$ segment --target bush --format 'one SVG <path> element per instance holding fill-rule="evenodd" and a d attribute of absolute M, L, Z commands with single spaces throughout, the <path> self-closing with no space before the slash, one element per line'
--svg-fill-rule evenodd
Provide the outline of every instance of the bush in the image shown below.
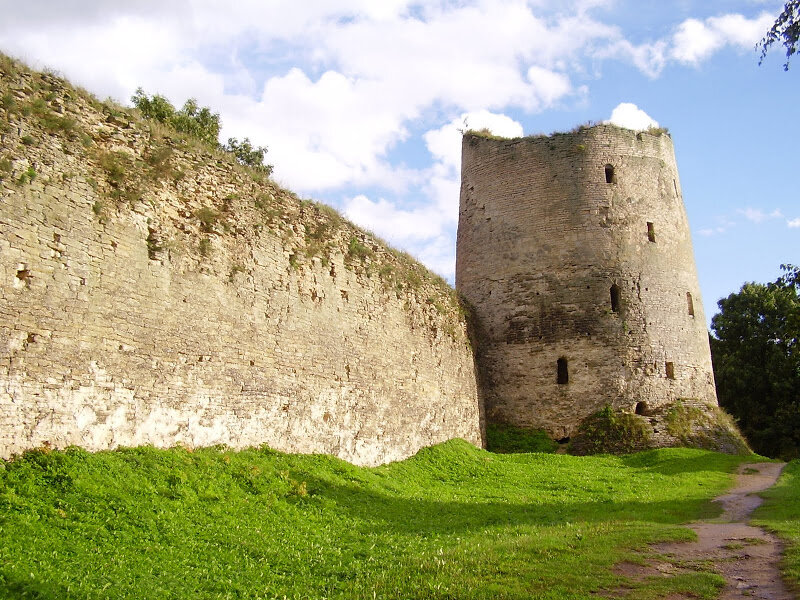
<path fill-rule="evenodd" d="M 649 435 L 643 420 L 635 415 L 616 410 L 607 404 L 603 409 L 591 415 L 582 421 L 576 434 L 570 444 L 570 453 L 580 455 L 605 453 L 618 454 L 632 453 L 649 447 Z"/>
<path fill-rule="evenodd" d="M 241 142 L 236 138 L 229 138 L 227 144 L 221 145 L 218 140 L 221 125 L 219 113 L 214 113 L 207 107 L 200 107 L 194 97 L 187 100 L 181 109 L 177 110 L 167 98 L 158 94 L 149 97 L 140 86 L 131 98 L 131 102 L 141 113 L 143 117 L 168 125 L 177 131 L 193 137 L 208 145 L 231 153 L 239 164 L 252 168 L 260 174 L 269 177 L 274 167 L 263 163 L 268 149 L 264 146 L 254 146 L 246 136 Z"/>
<path fill-rule="evenodd" d="M 254 147 L 250 141 L 246 136 L 240 143 L 237 138 L 229 138 L 227 144 L 223 146 L 223 149 L 233 154 L 238 163 L 252 168 L 262 173 L 267 176 L 271 175 L 274 166 L 264 164 L 264 157 L 268 150 L 267 147 L 261 146 Z"/>
<path fill-rule="evenodd" d="M 203 142 L 212 146 L 218 146 L 218 139 L 221 126 L 219 114 L 213 112 L 207 107 L 200 108 L 194 98 L 188 99 L 179 111 L 163 96 L 156 94 L 151 97 L 144 93 L 143 88 L 138 88 L 131 101 L 144 117 L 169 125 L 177 131 L 194 137 Z"/>

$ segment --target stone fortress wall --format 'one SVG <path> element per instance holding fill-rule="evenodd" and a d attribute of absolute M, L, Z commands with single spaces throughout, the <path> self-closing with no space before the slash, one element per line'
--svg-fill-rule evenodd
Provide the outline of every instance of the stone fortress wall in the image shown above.
<path fill-rule="evenodd" d="M 603 124 L 569 133 L 507 140 L 469 133 L 463 139 L 461 202 L 458 233 L 456 287 L 473 307 L 480 332 L 479 351 L 487 421 L 546 429 L 555 439 L 570 437 L 584 418 L 607 405 L 626 412 L 646 415 L 660 412 L 680 399 L 700 406 L 717 407 L 706 325 L 671 137 L 663 132 L 636 132 Z"/>
<path fill-rule="evenodd" d="M 0 457 L 7 457 L 33 447 L 78 445 L 93 450 L 144 444 L 201 446 L 219 444 L 237 447 L 266 444 L 281 451 L 332 454 L 358 464 L 373 465 L 407 457 L 422 447 L 456 437 L 483 444 L 473 356 L 463 316 L 451 290 L 408 257 L 393 251 L 322 206 L 300 200 L 268 180 L 259 181 L 227 157 L 100 102 L 51 75 L 33 73 L 6 58 L 0 64 L 0 342 Z"/>

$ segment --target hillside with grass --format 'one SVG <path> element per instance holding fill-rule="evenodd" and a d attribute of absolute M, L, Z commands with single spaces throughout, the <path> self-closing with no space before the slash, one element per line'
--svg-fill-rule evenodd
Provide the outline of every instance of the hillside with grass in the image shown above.
<path fill-rule="evenodd" d="M 595 596 L 658 598 L 677 592 L 699 598 L 714 598 L 723 581 L 710 569 L 635 582 L 613 572 L 615 562 L 642 560 L 638 552 L 657 541 L 687 539 L 693 534 L 679 524 L 719 512 L 709 501 L 731 483 L 731 472 L 744 458 L 691 449 L 662 449 L 621 457 L 577 457 L 542 453 L 498 455 L 457 440 L 422 450 L 411 459 L 375 468 L 360 468 L 329 456 L 286 455 L 264 448 L 236 452 L 221 447 L 199 450 L 137 448 L 91 454 L 75 448 L 64 452 L 35 451 L 0 465 L 0 598 L 78 599 L 98 598 L 379 598 L 414 599 L 520 598 L 583 599 Z"/>

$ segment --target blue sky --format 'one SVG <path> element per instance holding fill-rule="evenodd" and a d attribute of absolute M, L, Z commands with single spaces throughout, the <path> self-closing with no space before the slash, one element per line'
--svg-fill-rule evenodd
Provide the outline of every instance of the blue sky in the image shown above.
<path fill-rule="evenodd" d="M 580 123 L 605 121 L 618 108 L 614 121 L 635 128 L 652 121 L 669 128 L 674 140 L 707 318 L 716 312 L 716 301 L 749 281 L 770 281 L 778 276 L 780 263 L 800 263 L 800 204 L 792 175 L 796 162 L 798 131 L 795 104 L 800 94 L 799 64 L 784 73 L 782 49 L 776 48 L 760 68 L 755 46 L 784 4 L 774 0 L 559 0 L 446 0 L 419 2 L 405 0 L 243 0 L 233 3 L 210 0 L 71 0 L 67 2 L 1 0 L 0 49 L 38 68 L 50 67 L 98 95 L 127 103 L 137 86 L 166 95 L 178 106 L 190 96 L 222 113 L 223 139 L 235 135 L 269 147 L 276 180 L 302 195 L 334 205 L 353 220 L 414 255 L 453 282 L 458 199 L 460 134 L 463 124 L 510 136 L 569 130 Z"/>

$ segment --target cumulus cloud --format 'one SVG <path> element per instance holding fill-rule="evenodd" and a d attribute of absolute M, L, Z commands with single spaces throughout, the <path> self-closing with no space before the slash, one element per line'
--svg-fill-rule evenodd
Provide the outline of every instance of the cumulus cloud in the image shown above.
<path fill-rule="evenodd" d="M 495 135 L 506 137 L 519 137 L 523 135 L 523 129 L 520 123 L 505 115 L 482 110 L 460 114 L 442 127 L 426 132 L 423 136 L 428 150 L 434 160 L 433 165 L 424 171 L 419 188 L 422 193 L 421 203 L 412 207 L 408 207 L 399 202 L 381 198 L 373 201 L 363 194 L 344 200 L 344 211 L 348 218 L 360 225 L 375 232 L 389 241 L 406 249 L 444 277 L 452 280 L 454 273 L 455 251 L 455 229 L 457 224 L 460 180 L 461 136 L 465 129 L 481 130 L 486 129 Z"/>
<path fill-rule="evenodd" d="M 656 128 L 659 126 L 657 122 L 645 112 L 632 103 L 627 103 L 623 102 L 616 106 L 613 110 L 609 119 L 605 122 L 629 129 L 636 130 L 646 130 L 650 128 Z"/>
<path fill-rule="evenodd" d="M 43 0 L 6 3 L 0 23 L 0 48 L 40 66 L 51 66 L 97 94 L 126 102 L 136 87 L 164 94 L 179 105 L 190 96 L 222 113 L 223 136 L 248 137 L 257 145 L 267 145 L 277 179 L 303 194 L 344 190 L 346 213 L 357 222 L 410 249 L 443 274 L 451 275 L 459 186 L 460 127 L 487 128 L 500 136 L 522 136 L 520 124 L 501 113 L 517 109 L 530 114 L 580 101 L 589 93 L 581 81 L 604 60 L 627 62 L 649 77 L 657 77 L 667 63 L 697 64 L 725 46 L 750 49 L 774 18 L 766 13 L 752 19 L 736 14 L 685 21 L 667 36 L 634 44 L 619 27 L 595 16 L 608 0 L 566 0 L 560 3 L 524 0 L 480 0 L 417 2 L 410 0 L 269 0 L 241 0 L 229 11 L 217 0 L 106 0 L 72 0 L 60 3 Z M 640 130 L 658 124 L 633 104 L 619 104 L 609 121 Z M 391 154 L 408 142 L 426 145 L 430 163 L 408 167 Z M 370 187 L 373 199 L 360 192 Z"/>
<path fill-rule="evenodd" d="M 730 14 L 706 19 L 702 21 L 695 19 L 688 19 L 679 25 L 671 40 L 670 57 L 679 62 L 696 65 L 723 47 L 729 45 L 743 49 L 752 49 L 773 23 L 775 16 L 765 12 L 750 20 L 740 14 Z"/>
<path fill-rule="evenodd" d="M 743 209 L 737 209 L 735 213 L 751 223 L 758 225 L 769 221 L 780 220 L 785 220 L 788 227 L 793 228 L 800 227 L 800 218 L 792 219 L 786 219 L 780 209 L 775 209 L 771 211 L 766 211 L 759 208 L 748 207 Z M 717 223 L 713 226 L 707 227 L 697 230 L 698 235 L 707 237 L 725 233 L 730 229 L 736 226 L 736 221 L 732 218 L 728 216 L 718 216 L 716 219 Z"/>
<path fill-rule="evenodd" d="M 463 113 L 438 129 L 428 131 L 423 136 L 428 150 L 436 160 L 449 166 L 460 167 L 461 137 L 463 130 L 472 130 L 479 131 L 485 129 L 497 136 L 510 138 L 523 136 L 523 129 L 521 124 L 515 120 L 503 114 L 499 114 L 484 110 Z"/>
<path fill-rule="evenodd" d="M 137 86 L 167 95 L 178 105 L 191 96 L 223 113 L 224 135 L 250 138 L 256 143 L 269 146 L 277 177 L 302 191 L 313 192 L 346 185 L 363 185 L 383 179 L 396 189 L 408 184 L 409 173 L 387 164 L 386 155 L 409 136 L 408 124 L 440 106 L 466 111 L 519 107 L 532 113 L 586 92 L 573 86 L 566 69 L 580 62 L 583 50 L 617 44 L 624 38 L 618 28 L 597 21 L 589 14 L 596 1 L 575 0 L 573 10 L 563 11 L 522 0 L 414 3 L 409 0 L 349 0 L 308 2 L 241 0 L 235 10 L 222 10 L 215 0 L 169 2 L 108 0 L 101 8 L 90 0 L 75 0 L 64 6 L 35 0 L 6 7 L 0 27 L 0 43 L 6 50 L 60 70 L 77 83 L 126 102 Z"/>
<path fill-rule="evenodd" d="M 782 212 L 778 208 L 768 213 L 760 209 L 756 209 L 750 207 L 737 210 L 737 212 L 745 217 L 749 221 L 758 224 L 768 220 L 783 218 Z"/>

